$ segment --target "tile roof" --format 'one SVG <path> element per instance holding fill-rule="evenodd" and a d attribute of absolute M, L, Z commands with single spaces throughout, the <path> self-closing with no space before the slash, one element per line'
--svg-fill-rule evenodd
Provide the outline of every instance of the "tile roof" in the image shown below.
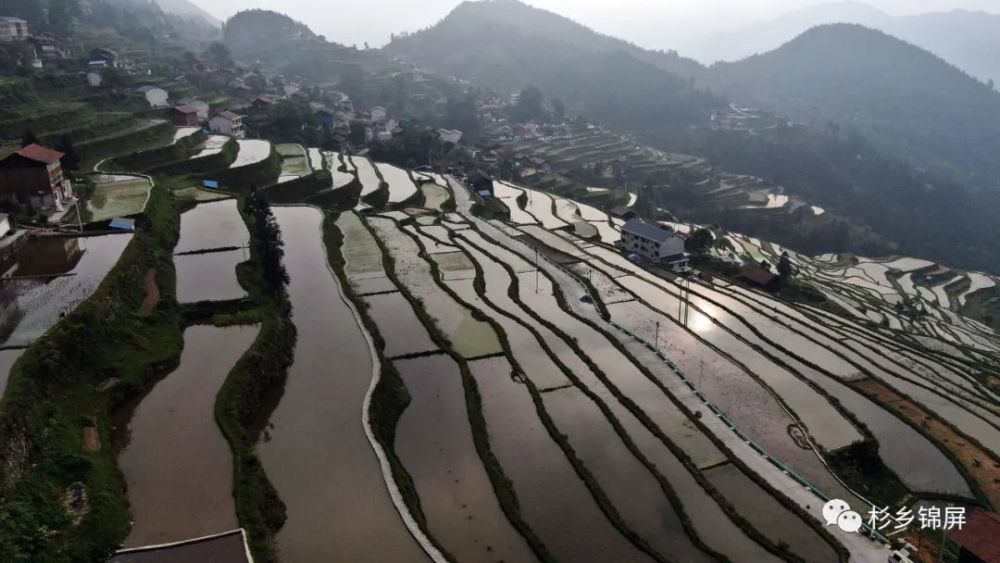
<path fill-rule="evenodd" d="M 219 117 L 222 117 L 226 119 L 232 120 L 240 118 L 241 117 L 237 114 L 231 111 L 226 110 L 218 114 Z"/>
<path fill-rule="evenodd" d="M 658 243 L 661 243 L 669 239 L 674 237 L 674 233 L 643 221 L 637 218 L 634 218 L 627 221 L 622 230 L 646 239 L 650 239 Z"/>
<path fill-rule="evenodd" d="M 16 154 L 34 161 L 46 164 L 52 164 L 60 161 L 64 153 L 49 149 L 37 144 L 31 144 L 17 151 Z"/>
<path fill-rule="evenodd" d="M 957 543 L 983 561 L 1000 561 L 1000 514 L 982 511 L 973 511 L 968 517 L 966 522 L 961 529 L 950 531 L 950 537 Z"/>

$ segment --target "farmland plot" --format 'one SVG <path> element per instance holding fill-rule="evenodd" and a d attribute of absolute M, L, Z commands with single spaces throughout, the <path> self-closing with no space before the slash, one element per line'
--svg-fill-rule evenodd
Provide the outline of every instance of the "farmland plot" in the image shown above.
<path fill-rule="evenodd" d="M 176 272 L 176 298 L 179 303 L 192 303 L 200 301 L 220 301 L 238 299 L 246 297 L 247 293 L 238 280 L 235 267 L 249 259 L 247 251 L 243 249 L 226 251 L 179 255 L 174 255 L 174 264 Z"/>
<path fill-rule="evenodd" d="M 291 318 L 297 329 L 295 352 L 281 399 L 269 418 L 268 428 L 256 447 L 261 464 L 287 508 L 287 521 L 275 539 L 283 558 L 292 561 L 416 561 L 426 559 L 406 522 L 409 513 L 391 497 L 390 488 L 396 486 L 385 476 L 363 418 L 373 378 L 379 377 L 372 344 L 356 319 L 335 276 L 329 268 L 321 230 L 323 213 L 308 207 L 274 207 L 274 212 L 287 247 L 297 249 L 284 257 L 289 276 L 288 294 L 292 309 Z"/>
<path fill-rule="evenodd" d="M 432 183 L 423 183 L 420 187 L 422 193 L 425 199 L 424 207 L 440 212 L 443 211 L 442 206 L 450 197 L 448 189 L 439 185 Z"/>
<path fill-rule="evenodd" d="M 523 190 L 502 182 L 494 182 L 494 196 L 503 202 L 510 212 L 510 221 L 515 224 L 536 224 L 537 222 L 534 216 L 526 212 L 520 208 L 517 202 L 518 198 L 523 194 Z"/>
<path fill-rule="evenodd" d="M 362 185 L 361 198 L 365 197 L 377 191 L 381 188 L 382 180 L 377 174 L 374 166 L 368 158 L 360 156 L 353 156 L 349 158 L 356 170 L 357 176 Z"/>
<path fill-rule="evenodd" d="M 345 260 L 345 273 L 354 292 L 360 295 L 393 291 L 397 289 L 394 283 L 388 279 L 382 263 L 382 254 L 374 238 L 354 212 L 344 212 L 338 217 L 336 225 L 343 235 L 343 242 L 341 250 Z"/>
<path fill-rule="evenodd" d="M 232 461 L 229 445 L 216 424 L 215 413 L 216 397 L 231 369 L 256 338 L 258 328 L 221 328 L 196 325 L 185 330 L 183 351 L 177 368 L 156 385 L 140 402 L 129 422 L 129 441 L 118 459 L 127 484 L 130 510 L 134 522 L 125 543 L 126 548 L 165 543 L 213 534 L 230 530 L 238 526 L 232 495 Z"/>
<path fill-rule="evenodd" d="M 608 408 L 642 453 L 673 486 L 696 528 L 703 531 L 702 538 L 713 548 L 734 558 L 763 561 L 771 558 L 730 522 L 718 506 L 701 489 L 674 454 L 641 423 L 609 390 L 567 344 L 565 340 L 539 321 L 519 304 L 510 300 L 507 290 L 510 281 L 508 273 L 478 248 L 463 244 L 484 271 L 488 298 L 508 315 L 512 315 L 533 328 L 542 338 L 551 352 L 588 390 L 596 394 Z M 556 318 L 550 317 L 551 311 L 560 311 L 550 292 L 533 293 L 535 300 L 549 298 L 544 304 L 535 302 L 529 309 L 565 331 L 596 361 L 610 371 L 608 377 L 617 380 L 630 375 L 650 385 L 617 350 L 611 349 L 606 340 L 590 328 L 564 313 Z M 651 412 L 654 420 L 665 420 L 657 412 L 665 411 L 674 415 L 667 433 L 692 427 L 663 397 Z M 598 429 L 607 427 L 594 414 L 588 415 L 589 423 L 578 419 L 589 410 L 584 407 L 572 410 L 575 418 L 562 418 L 569 424 Z M 568 393 L 574 389 L 562 389 L 543 394 L 546 402 L 554 395 Z M 609 451 L 603 451 L 595 462 L 605 466 L 612 461 L 605 458 Z M 692 559 L 700 556 L 692 546 L 688 546 Z M 585 406 L 590 402 L 581 395 L 576 395 Z M 651 404 L 648 397 L 639 400 L 642 405 Z M 512 343 L 515 356 L 521 349 Z M 659 391 L 652 387 L 651 394 L 660 395 Z M 631 509 L 622 509 L 625 513 L 636 514 Z M 527 301 L 528 291 L 519 298 Z M 574 449 L 579 453 L 582 449 L 574 444 Z M 618 481 L 607 485 L 614 489 Z M 683 545 L 684 540 L 674 540 Z M 658 537 L 662 532 L 653 532 Z"/>
<path fill-rule="evenodd" d="M 309 148 L 308 150 L 309 164 L 312 171 L 318 171 L 323 170 L 324 164 L 324 160 L 323 155 L 319 148 Z"/>
<path fill-rule="evenodd" d="M 173 144 L 175 144 L 179 141 L 196 133 L 202 129 L 199 127 L 179 127 L 175 129 L 173 140 Z"/>
<path fill-rule="evenodd" d="M 437 350 L 436 346 L 416 315 L 410 303 L 398 292 L 364 296 L 363 300 L 367 305 L 366 314 L 375 322 L 385 343 L 384 348 L 385 355 L 390 358 L 427 352 Z"/>
<path fill-rule="evenodd" d="M 401 203 L 408 200 L 417 194 L 417 188 L 407 171 L 393 165 L 384 163 L 378 163 L 377 167 L 382 176 L 383 180 L 389 185 L 389 203 Z"/>
<path fill-rule="evenodd" d="M 10 332 L 2 342 L 5 346 L 28 346 L 77 306 L 92 295 L 118 261 L 134 236 L 130 233 L 90 237 L 39 239 L 30 242 L 17 255 L 19 271 L 14 271 L 14 279 L 3 279 L 1 287 L 4 291 L 8 317 L 6 329 Z M 55 258 L 60 267 L 51 271 L 31 272 L 30 262 L 40 259 L 48 263 Z"/>
<path fill-rule="evenodd" d="M 525 189 L 528 199 L 526 210 L 540 222 L 543 228 L 549 230 L 561 228 L 568 226 L 566 222 L 556 216 L 553 211 L 554 202 L 551 196 L 543 192 L 529 189 Z"/>
<path fill-rule="evenodd" d="M 425 309 L 445 335 L 450 339 L 456 352 L 467 358 L 471 358 L 499 353 L 501 349 L 497 336 L 487 323 L 474 319 L 470 310 L 461 306 L 436 283 L 428 262 L 419 256 L 419 247 L 408 235 L 398 229 L 391 220 L 372 217 L 368 221 L 388 249 L 395 266 L 395 274 L 411 294 L 422 301 Z"/>
<path fill-rule="evenodd" d="M 404 231 L 416 237 L 425 250 L 428 255 L 456 252 L 458 249 L 450 244 L 442 242 L 438 236 L 433 236 L 426 230 L 434 227 L 416 227 L 412 225 L 407 225 L 402 227 Z M 442 227 L 436 227 L 447 234 L 447 231 Z M 435 234 L 441 234 L 435 230 Z"/>
<path fill-rule="evenodd" d="M 239 150 L 236 160 L 229 167 L 233 169 L 256 164 L 263 161 L 269 157 L 272 149 L 269 141 L 263 140 L 238 140 Z"/>
<path fill-rule="evenodd" d="M 525 541 L 512 526 L 501 510 L 488 477 L 477 454 L 468 418 L 461 375 L 455 361 L 445 354 L 393 362 L 410 396 L 410 403 L 400 418 L 396 435 L 397 454 L 413 480 L 430 532 L 457 561 L 505 560 L 510 561 L 532 561 L 536 559 Z"/>
<path fill-rule="evenodd" d="M 94 175 L 95 186 L 92 195 L 84 201 L 80 220 L 84 223 L 105 221 L 118 217 L 124 217 L 141 214 L 145 209 L 152 186 L 151 179 L 142 176 L 120 175 Z"/>
<path fill-rule="evenodd" d="M 332 179 L 332 184 L 331 188 L 338 189 L 346 186 L 355 181 L 354 168 L 349 159 L 338 154 L 330 152 L 331 153 L 324 153 Z M 346 167 L 346 171 L 340 171 L 342 165 Z"/>
<path fill-rule="evenodd" d="M 569 561 L 602 560 L 606 561 L 641 562 L 652 561 L 651 557 L 643 553 L 614 528 L 599 508 L 565 456 L 539 419 L 536 407 L 526 387 L 515 380 L 510 364 L 502 356 L 470 362 L 469 366 L 483 402 L 482 410 L 489 432 L 490 446 L 513 485 L 524 518 L 558 560 Z"/>
<path fill-rule="evenodd" d="M 234 198 L 199 204 L 181 215 L 180 237 L 174 251 L 180 253 L 222 248 L 245 247 L 249 241 L 249 233 L 237 207 L 237 202 Z"/>
<path fill-rule="evenodd" d="M 223 135 L 210 135 L 202 145 L 200 151 L 191 157 L 192 161 L 194 159 L 210 156 L 221 153 L 225 144 L 229 142 L 230 137 Z"/>

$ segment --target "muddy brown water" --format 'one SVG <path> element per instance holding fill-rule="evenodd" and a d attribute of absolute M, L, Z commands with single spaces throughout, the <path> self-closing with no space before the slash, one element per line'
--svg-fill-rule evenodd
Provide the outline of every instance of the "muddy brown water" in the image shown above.
<path fill-rule="evenodd" d="M 249 259 L 247 250 L 237 250 L 199 254 L 177 255 L 173 257 L 176 274 L 176 295 L 178 303 L 189 303 L 201 301 L 219 301 L 237 299 L 248 296 L 246 292 L 239 282 L 236 271 L 237 265 Z"/>
<path fill-rule="evenodd" d="M 367 312 L 377 325 L 379 331 L 385 342 L 385 354 L 388 358 L 436 350 L 437 348 L 427 331 L 421 323 L 411 305 L 400 292 L 366 296 L 364 300 L 369 306 Z"/>
<path fill-rule="evenodd" d="M 287 508 L 287 521 L 276 537 L 280 560 L 289 562 L 310 561 L 368 561 L 391 562 L 427 561 L 425 554 L 407 530 L 390 497 L 375 453 L 367 438 L 362 421 L 362 406 L 373 374 L 372 352 L 352 313 L 342 296 L 338 281 L 329 270 L 321 230 L 323 215 L 319 210 L 306 207 L 277 207 L 273 208 L 286 246 L 285 264 L 291 281 L 288 288 L 293 320 L 298 332 L 294 361 L 288 372 L 284 392 L 257 447 L 263 467 Z"/>
<path fill-rule="evenodd" d="M 457 561 L 534 561 L 535 557 L 527 543 L 514 528 L 503 513 L 475 447 L 468 417 L 462 380 L 457 364 L 448 356 L 442 354 L 394 362 L 411 397 L 411 402 L 400 419 L 396 434 L 396 451 L 414 482 L 430 532 Z"/>
<path fill-rule="evenodd" d="M 257 327 L 222 328 L 207 326 L 193 326 L 184 332 L 184 346 L 178 368 L 159 382 L 137 406 L 128 425 L 128 441 L 119 457 L 119 464 L 125 477 L 133 526 L 125 542 L 126 548 L 171 542 L 232 530 L 238 526 L 232 496 L 232 459 L 229 446 L 215 420 L 216 397 L 232 368 L 253 342 L 259 332 Z"/>
<path fill-rule="evenodd" d="M 505 358 L 496 357 L 470 362 L 469 366 L 483 400 L 483 412 L 488 430 L 490 446 L 511 482 L 518 497 L 522 516 L 558 561 L 651 561 L 650 557 L 631 544 L 607 519 L 556 443 L 539 420 L 535 407 L 527 388 L 511 379 L 511 367 Z"/>

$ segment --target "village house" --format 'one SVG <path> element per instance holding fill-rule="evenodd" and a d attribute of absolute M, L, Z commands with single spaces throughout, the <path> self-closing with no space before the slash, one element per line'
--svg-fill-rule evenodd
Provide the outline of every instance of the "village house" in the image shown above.
<path fill-rule="evenodd" d="M 772 272 L 760 266 L 755 265 L 746 267 L 740 272 L 739 277 L 748 284 L 772 293 L 776 293 L 780 291 L 781 282 L 779 277 Z"/>
<path fill-rule="evenodd" d="M 106 48 L 95 48 L 90 51 L 88 59 L 88 70 L 98 70 L 112 68 L 130 72 L 134 69 L 134 64 L 126 58 L 119 55 L 116 51 Z"/>
<path fill-rule="evenodd" d="M 29 36 L 28 22 L 22 19 L 11 17 L 0 17 L 0 42 L 19 41 L 27 40 Z"/>
<path fill-rule="evenodd" d="M 209 123 L 209 127 L 212 132 L 233 137 L 240 139 L 244 138 L 245 134 L 243 121 L 243 117 L 237 114 L 227 110 L 220 113 L 211 119 Z"/>
<path fill-rule="evenodd" d="M 686 271 L 688 264 L 688 258 L 684 251 L 684 238 L 670 229 L 647 223 L 636 217 L 627 221 L 622 229 L 622 237 L 617 244 L 627 252 L 638 255 L 661 264 L 676 272 Z"/>
<path fill-rule="evenodd" d="M 370 109 L 370 120 L 375 123 L 380 123 L 386 120 L 387 116 L 387 110 L 383 107 L 379 106 L 375 106 Z"/>
<path fill-rule="evenodd" d="M 637 217 L 637 213 L 632 209 L 626 206 L 617 206 L 608 211 L 610 215 L 616 218 L 627 221 Z"/>
<path fill-rule="evenodd" d="M 476 169 L 469 174 L 466 179 L 466 184 L 477 194 L 484 199 L 492 199 L 494 192 L 493 178 L 487 173 L 480 169 Z"/>
<path fill-rule="evenodd" d="M 199 123 L 200 122 L 208 122 L 210 111 L 210 104 L 208 103 L 194 98 L 188 97 L 189 98 L 184 98 L 178 101 L 178 106 L 184 106 L 192 108 L 196 110 Z"/>
<path fill-rule="evenodd" d="M 173 108 L 168 112 L 171 123 L 178 127 L 186 127 L 195 126 L 199 125 L 198 112 L 194 107 L 188 106 L 178 106 Z"/>
<path fill-rule="evenodd" d="M 94 71 L 89 71 L 86 75 L 86 79 L 88 86 L 92 88 L 96 88 L 100 87 L 103 83 L 103 78 L 100 72 Z"/>
<path fill-rule="evenodd" d="M 458 144 L 463 136 L 463 132 L 459 130 L 439 129 L 438 134 L 441 141 L 445 143 Z"/>
<path fill-rule="evenodd" d="M 73 199 L 71 182 L 64 176 L 60 160 L 65 155 L 60 152 L 48 149 L 37 144 L 31 144 L 15 152 L 0 162 L 0 199 L 21 205 L 28 205 L 37 209 L 54 209 L 60 211 L 64 210 L 64 204 Z"/>
<path fill-rule="evenodd" d="M 145 85 L 136 89 L 136 93 L 143 95 L 150 107 L 154 109 L 168 107 L 168 103 L 169 95 L 167 91 L 158 87 L 150 85 Z"/>

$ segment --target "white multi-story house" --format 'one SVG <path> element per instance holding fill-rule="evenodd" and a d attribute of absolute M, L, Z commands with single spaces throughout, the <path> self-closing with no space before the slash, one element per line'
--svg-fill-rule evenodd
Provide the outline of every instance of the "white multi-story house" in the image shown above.
<path fill-rule="evenodd" d="M 212 132 L 224 135 L 228 135 L 240 139 L 244 138 L 245 132 L 243 122 L 243 117 L 233 112 L 227 110 L 220 113 L 211 119 L 209 123 L 209 127 Z"/>
<path fill-rule="evenodd" d="M 17 41 L 27 40 L 30 36 L 27 21 L 18 18 L 10 17 L 0 17 L 0 42 Z"/>
<path fill-rule="evenodd" d="M 688 258 L 684 251 L 684 245 L 685 239 L 671 229 L 647 223 L 636 217 L 627 221 L 622 229 L 622 236 L 617 244 L 625 251 L 642 256 L 649 260 L 657 262 L 675 271 L 685 271 L 688 266 Z"/>
<path fill-rule="evenodd" d="M 370 118 L 373 123 L 380 123 L 386 120 L 387 116 L 387 110 L 383 107 L 379 106 L 375 106 L 370 109 Z"/>
<path fill-rule="evenodd" d="M 439 137 L 442 142 L 447 143 L 455 144 L 459 143 L 463 136 L 463 132 L 459 130 L 438 129 L 438 133 Z"/>

